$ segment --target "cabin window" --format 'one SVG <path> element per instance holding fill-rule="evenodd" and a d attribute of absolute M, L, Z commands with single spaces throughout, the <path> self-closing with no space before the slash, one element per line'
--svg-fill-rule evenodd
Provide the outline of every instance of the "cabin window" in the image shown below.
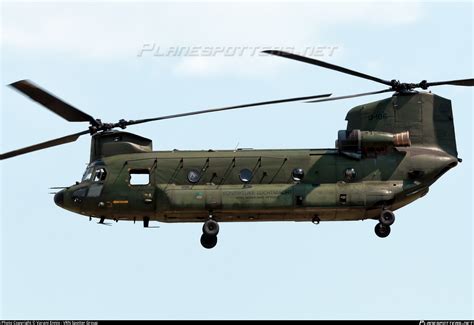
<path fill-rule="evenodd" d="M 106 180 L 107 172 L 105 168 L 98 168 L 95 173 L 94 180 L 94 182 L 98 182 Z"/>
<path fill-rule="evenodd" d="M 201 173 L 197 170 L 195 169 L 193 169 L 189 171 L 187 177 L 188 181 L 193 184 L 198 183 L 201 177 Z"/>
<path fill-rule="evenodd" d="M 129 181 L 130 185 L 146 185 L 150 184 L 150 171 L 147 169 L 135 169 L 129 171 L 130 176 Z"/>
<path fill-rule="evenodd" d="M 294 168 L 292 172 L 292 177 L 294 181 L 301 181 L 304 177 L 304 170 L 301 168 Z"/>
<path fill-rule="evenodd" d="M 241 170 L 239 174 L 239 177 L 242 182 L 246 183 L 250 182 L 253 176 L 253 175 L 252 171 L 246 168 L 245 168 Z"/>

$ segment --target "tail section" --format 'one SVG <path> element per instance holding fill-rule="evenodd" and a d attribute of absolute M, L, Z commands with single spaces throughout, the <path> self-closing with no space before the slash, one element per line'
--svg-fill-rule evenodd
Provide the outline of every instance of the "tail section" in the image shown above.
<path fill-rule="evenodd" d="M 437 147 L 457 158 L 457 149 L 456 144 L 451 101 L 442 97 L 430 93 L 420 92 L 402 94 L 398 93 L 389 98 L 355 107 L 350 110 L 346 116 L 348 132 L 355 129 L 366 131 L 376 131 L 394 133 L 392 134 L 408 131 L 410 135 L 410 139 L 413 146 Z"/>

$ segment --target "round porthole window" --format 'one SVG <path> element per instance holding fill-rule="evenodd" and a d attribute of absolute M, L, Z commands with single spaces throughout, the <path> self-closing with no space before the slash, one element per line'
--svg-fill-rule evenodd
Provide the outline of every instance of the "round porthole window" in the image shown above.
<path fill-rule="evenodd" d="M 247 183 L 251 181 L 253 175 L 251 170 L 244 168 L 246 169 L 242 169 L 239 174 L 240 180 L 245 183 Z"/>
<path fill-rule="evenodd" d="M 294 181 L 301 181 L 304 177 L 304 170 L 301 168 L 294 168 L 292 172 L 292 177 Z"/>
<path fill-rule="evenodd" d="M 347 168 L 344 173 L 344 177 L 346 181 L 353 181 L 356 177 L 356 172 L 354 168 Z"/>
<path fill-rule="evenodd" d="M 194 169 L 189 171 L 187 177 L 189 182 L 194 184 L 195 183 L 199 182 L 201 175 L 199 171 Z"/>

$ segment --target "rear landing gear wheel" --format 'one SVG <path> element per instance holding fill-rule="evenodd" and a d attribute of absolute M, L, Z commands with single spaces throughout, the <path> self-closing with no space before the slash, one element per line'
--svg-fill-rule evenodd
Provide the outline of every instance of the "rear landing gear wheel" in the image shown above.
<path fill-rule="evenodd" d="M 204 224 L 202 229 L 204 234 L 208 236 L 217 236 L 217 235 L 219 231 L 219 225 L 216 221 L 212 219 L 208 219 Z"/>
<path fill-rule="evenodd" d="M 217 242 L 217 236 L 211 236 L 204 234 L 201 237 L 200 241 L 202 246 L 207 249 L 210 249 L 216 246 Z"/>
<path fill-rule="evenodd" d="M 390 230 L 390 226 L 384 225 L 382 223 L 378 223 L 375 227 L 375 232 L 378 237 L 383 238 L 387 237 L 390 233 L 391 229 Z"/>

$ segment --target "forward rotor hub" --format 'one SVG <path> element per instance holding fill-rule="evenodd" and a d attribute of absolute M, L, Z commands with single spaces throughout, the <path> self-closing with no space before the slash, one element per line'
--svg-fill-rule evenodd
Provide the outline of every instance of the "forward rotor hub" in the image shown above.
<path fill-rule="evenodd" d="M 94 125 L 90 125 L 89 128 L 89 132 L 92 136 L 98 132 L 104 132 L 109 131 L 117 127 L 122 128 L 120 129 L 124 129 L 133 121 L 127 121 L 123 119 L 119 120 L 119 122 L 115 123 L 104 123 L 99 119 L 95 119 L 95 121 Z"/>
<path fill-rule="evenodd" d="M 395 79 L 390 81 L 391 86 L 392 90 L 396 91 L 397 92 L 402 92 L 411 91 L 416 88 L 420 88 L 425 90 L 428 89 L 429 85 L 427 81 L 423 80 L 419 83 L 402 83 L 398 80 L 395 80 Z"/>

